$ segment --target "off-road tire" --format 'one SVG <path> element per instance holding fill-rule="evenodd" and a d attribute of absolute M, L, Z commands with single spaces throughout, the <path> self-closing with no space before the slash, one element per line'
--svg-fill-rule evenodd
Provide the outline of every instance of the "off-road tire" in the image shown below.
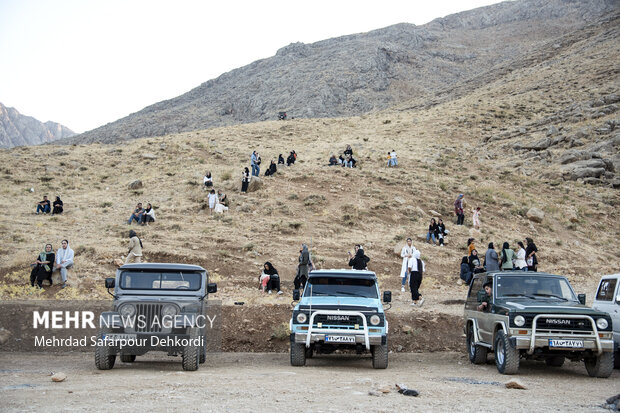
<path fill-rule="evenodd" d="M 547 366 L 552 367 L 562 367 L 565 361 L 565 357 L 563 356 L 553 356 L 545 359 L 545 362 Z"/>
<path fill-rule="evenodd" d="M 201 347 L 192 345 L 184 346 L 182 357 L 182 364 L 183 370 L 188 371 L 196 371 L 199 366 L 199 362 Z M 190 332 L 190 341 L 197 337 L 198 333 L 196 330 L 192 329 Z"/>
<path fill-rule="evenodd" d="M 113 368 L 116 359 L 116 355 L 111 353 L 109 346 L 104 346 L 96 345 L 95 352 L 95 364 L 98 370 L 108 370 Z M 108 328 L 101 328 L 97 336 L 97 341 L 98 343 L 103 340 L 103 337 L 112 331 Z"/>
<path fill-rule="evenodd" d="M 298 343 L 290 342 L 290 362 L 292 366 L 304 366 L 306 361 L 306 349 L 304 343 Z"/>
<path fill-rule="evenodd" d="M 121 354 L 120 358 L 122 363 L 132 363 L 135 361 L 136 357 L 136 355 L 122 354 Z"/>
<path fill-rule="evenodd" d="M 612 374 L 614 367 L 614 352 L 604 352 L 599 356 L 587 358 L 584 361 L 585 366 L 588 373 L 590 377 L 607 378 Z"/>
<path fill-rule="evenodd" d="M 497 370 L 502 374 L 512 375 L 518 373 L 520 358 L 519 351 L 515 349 L 503 330 L 499 330 L 496 335 L 495 340 L 495 359 Z"/>
<path fill-rule="evenodd" d="M 467 350 L 470 362 L 474 364 L 485 364 L 487 360 L 488 349 L 482 346 L 474 344 L 474 337 L 473 324 L 471 324 L 468 329 L 467 338 Z"/>
<path fill-rule="evenodd" d="M 372 354 L 372 365 L 374 369 L 386 369 L 388 366 L 388 346 L 386 341 L 386 344 L 372 346 L 371 350 Z"/>

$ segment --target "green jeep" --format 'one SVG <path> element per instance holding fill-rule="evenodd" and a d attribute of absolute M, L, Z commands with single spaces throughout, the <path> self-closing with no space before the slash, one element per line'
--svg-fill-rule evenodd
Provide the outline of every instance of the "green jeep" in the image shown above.
<path fill-rule="evenodd" d="M 464 311 L 464 326 L 467 339 L 467 348 L 470 361 L 475 364 L 485 364 L 488 351 L 494 352 L 497 369 L 501 374 L 514 374 L 518 371 L 520 359 L 544 360 L 549 367 L 561 367 L 566 359 L 573 361 L 583 361 L 589 376 L 606 378 L 611 375 L 614 363 L 612 319 L 609 315 L 585 306 L 585 294 L 576 295 L 567 279 L 562 276 L 536 272 L 507 271 L 476 274 L 471 283 Z M 483 286 L 490 287 L 491 294 L 486 293 Z"/>

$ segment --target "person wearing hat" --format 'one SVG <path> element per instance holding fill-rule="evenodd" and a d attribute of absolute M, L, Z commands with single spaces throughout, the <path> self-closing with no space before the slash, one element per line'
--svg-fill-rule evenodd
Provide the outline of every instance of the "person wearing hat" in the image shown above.
<path fill-rule="evenodd" d="M 478 302 L 480 303 L 477 308 L 480 311 L 490 311 L 491 306 L 492 302 L 492 286 L 493 284 L 491 279 L 483 285 L 484 291 L 480 291 L 478 295 Z"/>

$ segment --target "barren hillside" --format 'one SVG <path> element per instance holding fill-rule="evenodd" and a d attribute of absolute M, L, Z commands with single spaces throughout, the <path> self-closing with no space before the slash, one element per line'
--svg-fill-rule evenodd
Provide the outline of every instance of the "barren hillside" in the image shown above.
<path fill-rule="evenodd" d="M 447 301 L 462 299 L 466 288 L 457 285 L 459 260 L 464 255 L 466 239 L 473 233 L 482 252 L 489 241 L 515 243 L 530 235 L 538 244 L 541 270 L 568 275 L 578 291 L 591 295 L 599 275 L 618 271 L 620 228 L 617 211 L 620 204 L 613 159 L 617 159 L 617 103 L 610 103 L 609 96 L 618 93 L 618 18 L 588 29 L 590 33 L 541 55 L 538 61 L 503 74 L 453 100 L 415 108 L 414 102 L 382 112 L 359 117 L 265 122 L 141 139 L 129 144 L 26 147 L 0 151 L 0 207 L 3 212 L 0 222 L 0 298 L 67 298 L 106 297 L 102 279 L 113 274 L 115 260 L 126 251 L 129 213 L 138 201 L 154 203 L 158 222 L 147 227 L 134 227 L 143 240 L 148 261 L 194 262 L 205 266 L 219 284 L 218 296 L 227 304 L 240 300 L 253 304 L 288 303 L 300 242 L 310 244 L 315 263 L 321 268 L 346 267 L 346 252 L 362 242 L 384 289 L 399 290 L 400 258 L 393 253 L 412 235 L 428 266 L 422 290 L 427 298 L 426 310 L 457 314 L 462 308 Z M 56 247 L 67 237 L 76 252 L 76 267 L 70 277 L 70 289 L 46 288 L 44 292 L 28 287 L 29 264 L 48 241 Z M 246 195 L 239 194 L 241 172 L 253 150 L 259 150 L 265 163 L 293 149 L 300 155 L 295 166 L 279 168 L 277 176 L 262 178 L 263 188 Z M 611 165 L 596 182 L 583 177 L 572 180 L 558 160 L 577 147 L 586 152 L 604 141 L 607 146 L 591 159 L 611 160 Z M 223 215 L 211 216 L 203 209 L 206 199 L 201 177 L 207 169 L 213 172 L 216 189 L 221 189 L 233 199 L 231 209 Z M 482 207 L 482 232 L 472 233 L 469 214 L 464 228 L 452 224 L 452 203 L 457 193 L 465 193 L 468 207 Z M 262 296 L 256 287 L 259 270 L 263 262 L 270 260 L 283 276 L 285 296 Z M 447 248 L 425 245 L 417 236 L 425 233 L 430 217 L 440 212 L 451 231 Z M 34 215 L 35 204 L 44 195 L 63 197 L 66 213 L 54 217 Z M 342 150 L 351 143 L 360 167 L 353 169 L 326 166 L 329 155 Z M 546 212 L 542 223 L 532 223 L 524 214 L 532 206 Z M 388 169 L 383 159 L 391 148 L 398 152 L 400 167 Z M 407 295 L 395 293 L 395 312 L 409 311 Z M 523 149 L 548 136 L 553 144 L 543 150 Z M 137 190 L 128 189 L 129 182 L 140 178 L 145 186 Z M 581 108 L 582 116 L 568 114 L 571 107 Z M 573 149 L 571 138 L 582 142 Z"/>

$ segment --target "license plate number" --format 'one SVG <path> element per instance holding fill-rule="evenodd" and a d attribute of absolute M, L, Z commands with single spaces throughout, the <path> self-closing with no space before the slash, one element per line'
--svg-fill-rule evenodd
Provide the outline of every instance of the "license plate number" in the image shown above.
<path fill-rule="evenodd" d="M 122 341 L 135 341 L 137 338 L 137 334 L 106 334 L 104 338 L 104 340 L 109 341 L 116 343 Z"/>
<path fill-rule="evenodd" d="M 355 337 L 353 336 L 345 336 L 332 335 L 328 336 L 325 336 L 325 342 L 342 343 L 355 343 Z"/>
<path fill-rule="evenodd" d="M 549 347 L 552 348 L 584 348 L 584 344 L 583 340 L 577 340 L 555 339 L 549 339 Z"/>

